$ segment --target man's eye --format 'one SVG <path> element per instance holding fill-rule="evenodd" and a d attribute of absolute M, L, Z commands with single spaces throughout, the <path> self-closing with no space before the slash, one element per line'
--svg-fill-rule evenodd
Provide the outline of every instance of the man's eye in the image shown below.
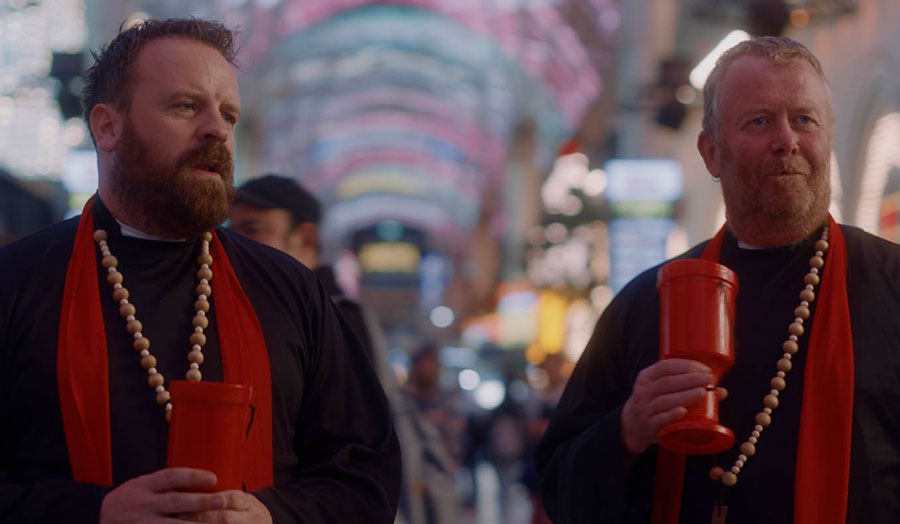
<path fill-rule="evenodd" d="M 185 111 L 192 111 L 196 109 L 196 104 L 189 102 L 183 102 L 176 104 L 176 106 L 175 106 L 178 110 Z"/>
<path fill-rule="evenodd" d="M 233 125 L 236 124 L 238 119 L 235 115 L 228 113 L 223 114 L 223 116 L 225 120 Z"/>
<path fill-rule="evenodd" d="M 808 115 L 802 115 L 797 118 L 797 119 L 799 123 L 806 125 L 810 124 L 814 122 L 814 119 Z"/>
<path fill-rule="evenodd" d="M 749 123 L 753 126 L 760 126 L 764 125 L 767 121 L 766 117 L 757 117 L 752 119 Z"/>

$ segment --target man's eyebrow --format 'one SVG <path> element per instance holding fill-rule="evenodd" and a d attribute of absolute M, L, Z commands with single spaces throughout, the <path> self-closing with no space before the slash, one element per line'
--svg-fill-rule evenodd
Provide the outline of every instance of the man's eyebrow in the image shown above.
<path fill-rule="evenodd" d="M 168 103 L 180 99 L 187 99 L 194 100 L 204 98 L 205 95 L 197 91 L 186 90 L 182 89 L 174 92 L 167 96 L 164 100 Z M 236 115 L 240 115 L 240 110 L 239 105 L 229 102 L 221 102 L 221 108 Z"/>
<path fill-rule="evenodd" d="M 240 108 L 238 105 L 228 102 L 224 102 L 220 105 L 224 110 L 235 115 L 240 115 Z"/>
<path fill-rule="evenodd" d="M 794 110 L 795 112 L 812 113 L 819 113 L 823 112 L 823 108 L 818 105 L 814 104 L 803 104 L 797 106 Z"/>
<path fill-rule="evenodd" d="M 747 117 L 759 115 L 770 115 L 773 113 L 772 109 L 766 106 L 754 106 L 745 108 L 737 111 L 735 113 L 739 119 L 747 118 Z"/>
<path fill-rule="evenodd" d="M 181 98 L 196 99 L 202 96 L 199 92 L 184 90 L 179 90 L 172 93 L 164 99 L 168 101 L 172 101 Z"/>

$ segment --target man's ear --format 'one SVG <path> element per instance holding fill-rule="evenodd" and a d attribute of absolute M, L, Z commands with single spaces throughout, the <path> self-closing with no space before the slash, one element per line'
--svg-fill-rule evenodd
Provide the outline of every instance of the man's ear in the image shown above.
<path fill-rule="evenodd" d="M 89 124 L 98 149 L 104 151 L 110 152 L 116 149 L 120 140 L 124 123 L 123 116 L 120 111 L 108 104 L 102 103 L 98 103 L 92 109 L 89 116 Z"/>
<path fill-rule="evenodd" d="M 714 139 L 708 135 L 707 131 L 701 131 L 697 140 L 697 147 L 700 154 L 703 159 L 707 169 L 713 178 L 719 178 L 717 157 L 719 153 L 717 145 Z"/>

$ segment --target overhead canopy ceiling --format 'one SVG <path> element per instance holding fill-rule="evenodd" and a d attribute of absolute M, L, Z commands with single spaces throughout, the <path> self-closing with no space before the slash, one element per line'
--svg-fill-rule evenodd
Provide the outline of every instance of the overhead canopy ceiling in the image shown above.
<path fill-rule="evenodd" d="M 384 4 L 363 0 L 284 1 L 268 9 L 241 7 L 242 29 L 249 39 L 242 53 L 255 84 L 244 92 L 244 104 L 258 104 L 260 142 L 256 148 L 260 170 L 293 175 L 323 198 L 327 209 L 323 233 L 328 250 L 346 247 L 353 233 L 389 219 L 426 233 L 424 249 L 455 255 L 463 249 L 468 234 L 483 214 L 485 199 L 495 199 L 503 192 L 508 174 L 507 161 L 516 126 L 524 120 L 536 123 L 536 163 L 548 166 L 559 144 L 573 133 L 586 109 L 604 89 L 600 70 L 611 62 L 611 46 L 619 27 L 619 10 L 614 0 L 555 2 L 551 0 L 498 0 L 412 1 Z M 568 22 L 573 16 L 579 20 L 581 34 Z"/>

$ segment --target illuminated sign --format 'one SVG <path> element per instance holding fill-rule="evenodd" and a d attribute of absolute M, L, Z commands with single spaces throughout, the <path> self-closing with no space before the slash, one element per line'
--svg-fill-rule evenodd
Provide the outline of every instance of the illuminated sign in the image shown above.
<path fill-rule="evenodd" d="M 682 195 L 684 187 L 682 166 L 678 161 L 670 159 L 614 159 L 608 161 L 604 168 L 608 176 L 608 185 L 606 191 L 606 198 L 612 202 L 674 202 Z"/>
<path fill-rule="evenodd" d="M 419 249 L 413 244 L 406 242 L 374 242 L 366 244 L 360 249 L 358 257 L 361 266 L 364 272 L 387 273 L 417 273 L 421 255 Z"/>

